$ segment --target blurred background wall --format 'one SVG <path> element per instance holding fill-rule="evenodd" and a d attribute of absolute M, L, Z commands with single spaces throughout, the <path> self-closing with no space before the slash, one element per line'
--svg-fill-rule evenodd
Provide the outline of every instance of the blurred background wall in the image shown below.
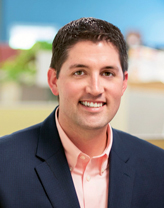
<path fill-rule="evenodd" d="M 143 36 L 143 40 L 144 44 L 155 47 L 159 47 L 164 46 L 164 11 L 164 0 L 146 0 L 144 1 L 140 0 L 136 1 L 124 0 L 119 0 L 115 1 L 109 0 L 98 1 L 92 0 L 50 0 L 46 1 L 42 0 L 27 0 L 29 1 L 21 0 L 0 0 L 1 10 L 0 14 L 1 16 L 0 37 L 0 41 L 8 41 L 11 27 L 15 24 L 45 24 L 49 25 L 51 24 L 58 28 L 73 20 L 81 17 L 85 17 L 92 16 L 97 18 L 101 18 L 110 22 L 117 25 L 125 35 L 129 30 L 139 30 Z"/>
<path fill-rule="evenodd" d="M 0 0 L 0 136 L 36 123 L 42 121 L 53 109 L 57 104 L 57 100 L 48 89 L 46 75 L 49 65 L 51 57 L 51 43 L 58 29 L 67 23 L 81 17 L 93 17 L 106 20 L 114 24 L 119 27 L 124 35 L 127 42 L 129 54 L 129 86 L 127 92 L 123 98 L 121 107 L 116 117 L 111 124 L 115 127 L 131 133 L 144 139 L 150 140 L 164 147 L 164 84 L 164 0 L 140 0 L 136 1 L 126 0 L 119 0 L 115 1 L 107 0 L 98 1 L 92 0 L 46 0 Z M 40 43 L 35 44 L 38 40 Z"/>

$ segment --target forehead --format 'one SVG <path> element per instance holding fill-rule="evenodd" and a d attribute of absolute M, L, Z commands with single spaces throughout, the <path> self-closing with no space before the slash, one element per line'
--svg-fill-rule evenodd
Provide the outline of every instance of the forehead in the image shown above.
<path fill-rule="evenodd" d="M 119 54 L 117 48 L 110 42 L 104 41 L 94 42 L 90 41 L 86 40 L 88 41 L 80 41 L 75 44 L 70 48 L 67 51 L 67 58 L 65 62 L 69 61 L 86 60 L 86 61 L 89 60 L 95 59 L 98 61 L 112 60 L 116 62 L 120 62 L 119 58 Z"/>
<path fill-rule="evenodd" d="M 68 53 L 73 49 L 77 48 L 79 49 L 83 49 L 85 45 L 86 46 L 89 46 L 87 47 L 94 46 L 98 46 L 102 45 L 101 46 L 103 45 L 107 47 L 112 48 L 116 50 L 118 53 L 118 50 L 114 44 L 112 42 L 103 40 L 102 41 L 98 41 L 84 40 L 80 40 L 68 48 Z"/>

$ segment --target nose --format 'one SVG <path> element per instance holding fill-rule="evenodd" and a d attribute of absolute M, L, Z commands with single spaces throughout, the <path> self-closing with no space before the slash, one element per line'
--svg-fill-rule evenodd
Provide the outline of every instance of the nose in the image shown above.
<path fill-rule="evenodd" d="M 89 94 L 94 95 L 92 96 L 97 96 L 101 95 L 104 91 L 103 83 L 100 76 L 96 74 L 95 74 L 89 78 L 86 88 L 86 92 Z"/>

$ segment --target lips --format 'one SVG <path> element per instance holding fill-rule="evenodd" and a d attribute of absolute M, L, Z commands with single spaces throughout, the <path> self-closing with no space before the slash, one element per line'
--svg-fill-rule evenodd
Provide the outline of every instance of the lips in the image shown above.
<path fill-rule="evenodd" d="M 79 102 L 83 105 L 87 107 L 96 108 L 102 107 L 102 106 L 106 104 L 103 102 L 95 102 L 83 101 Z"/>

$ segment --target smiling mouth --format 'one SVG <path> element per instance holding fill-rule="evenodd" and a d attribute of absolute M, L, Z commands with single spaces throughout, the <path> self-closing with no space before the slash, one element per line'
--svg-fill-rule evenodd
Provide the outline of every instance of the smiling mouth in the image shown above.
<path fill-rule="evenodd" d="M 107 103 L 101 102 L 97 103 L 95 102 L 81 101 L 80 102 L 81 104 L 87 107 L 95 108 L 99 108 L 106 104 Z"/>

